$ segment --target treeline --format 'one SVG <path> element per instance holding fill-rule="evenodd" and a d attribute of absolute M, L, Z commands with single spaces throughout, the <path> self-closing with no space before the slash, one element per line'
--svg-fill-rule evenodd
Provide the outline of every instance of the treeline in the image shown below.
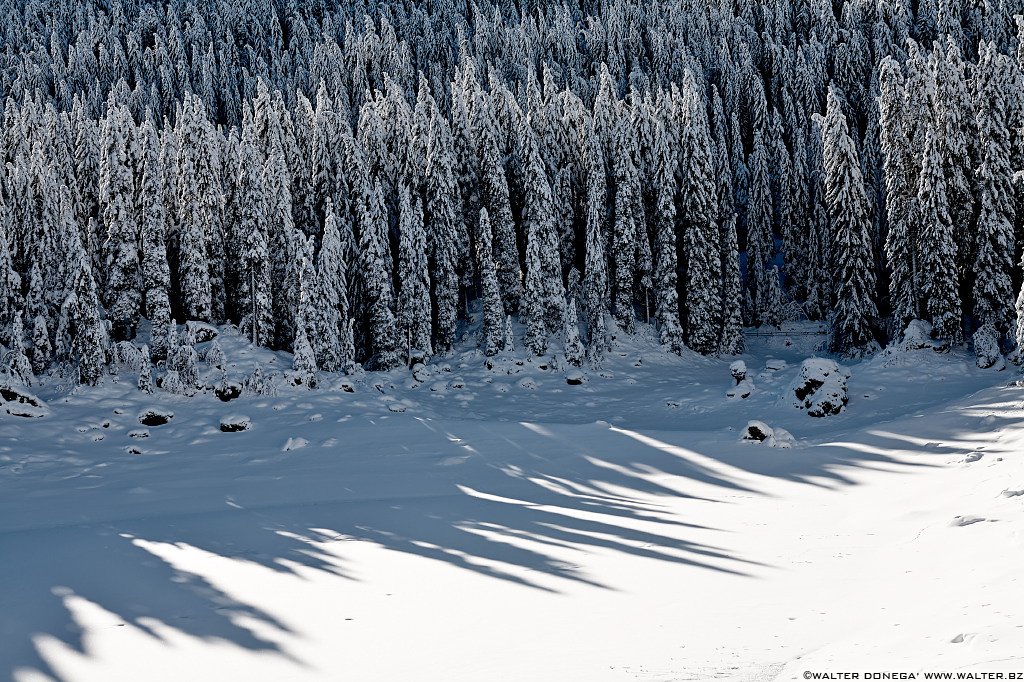
<path fill-rule="evenodd" d="M 972 341 L 981 359 L 1012 351 L 1024 330 L 1017 304 L 1024 195 L 1015 179 L 1024 142 L 1024 1 L 884 0 L 457 2 L 242 0 L 125 0 L 54 3 L 41 0 L 0 0 L 0 162 L 0 330 L 10 370 L 21 375 L 71 367 L 85 383 L 95 383 L 121 341 L 143 344 L 154 361 L 180 362 L 175 321 L 234 322 L 257 344 L 292 350 L 304 371 L 394 367 L 407 356 L 448 352 L 471 316 L 480 321 L 480 345 L 490 354 L 521 344 L 538 355 L 559 337 L 569 362 L 599 361 L 612 336 L 650 322 L 670 349 L 727 355 L 743 351 L 742 328 L 802 317 L 831 323 L 833 351 L 850 355 L 872 352 L 917 318 L 930 322 L 935 336 L 955 344 Z"/>

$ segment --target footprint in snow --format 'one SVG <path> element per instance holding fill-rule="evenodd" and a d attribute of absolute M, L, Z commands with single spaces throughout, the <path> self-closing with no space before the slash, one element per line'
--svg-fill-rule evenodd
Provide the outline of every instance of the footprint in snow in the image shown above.
<path fill-rule="evenodd" d="M 1007 489 L 1007 490 L 1002 491 L 1001 496 L 1007 498 L 1017 497 L 1020 496 L 1024 496 L 1024 489 L 1018 490 L 1011 490 Z"/>
<path fill-rule="evenodd" d="M 981 459 L 985 455 L 980 452 L 971 452 L 961 461 L 965 463 L 970 463 L 975 462 Z"/>
<path fill-rule="evenodd" d="M 308 445 L 308 440 L 300 437 L 296 437 L 288 439 L 283 447 L 283 451 L 286 452 L 303 448 Z"/>
<path fill-rule="evenodd" d="M 992 521 L 984 517 L 972 516 L 970 515 L 962 516 L 957 515 L 949 524 L 953 527 L 961 527 L 970 525 L 981 522 Z"/>

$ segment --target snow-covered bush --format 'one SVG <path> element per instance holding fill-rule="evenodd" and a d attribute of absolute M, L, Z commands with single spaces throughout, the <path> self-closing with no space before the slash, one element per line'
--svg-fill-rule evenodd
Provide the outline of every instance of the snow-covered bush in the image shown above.
<path fill-rule="evenodd" d="M 977 357 L 977 366 L 984 369 L 999 365 L 1005 365 L 999 343 L 999 333 L 991 323 L 986 323 L 975 332 L 972 338 L 972 344 Z"/>
<path fill-rule="evenodd" d="M 810 416 L 819 417 L 840 414 L 849 401 L 847 382 L 850 376 L 849 370 L 832 360 L 821 358 L 810 358 L 802 363 L 800 374 L 792 388 L 796 399 L 794 405 L 801 409 L 805 409 Z"/>

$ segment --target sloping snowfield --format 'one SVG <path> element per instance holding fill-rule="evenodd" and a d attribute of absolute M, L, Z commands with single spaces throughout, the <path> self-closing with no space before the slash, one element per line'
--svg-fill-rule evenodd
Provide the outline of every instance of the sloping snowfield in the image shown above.
<path fill-rule="evenodd" d="M 725 397 L 733 382 L 727 361 L 670 356 L 641 341 L 618 349 L 579 386 L 543 362 L 501 357 L 490 371 L 474 351 L 420 370 L 324 379 L 325 389 L 281 388 L 276 396 L 246 396 L 226 404 L 207 394 L 188 399 L 139 394 L 127 373 L 66 397 L 37 386 L 51 413 L 37 420 L 0 414 L 0 680 L 439 680 L 791 680 L 814 672 L 1024 671 L 1024 388 L 1015 387 L 1016 370 L 978 370 L 966 354 L 900 350 L 850 365 L 850 403 L 841 415 L 815 419 L 793 405 L 792 385 L 818 337 L 751 338 L 745 361 L 755 389 L 747 399 Z M 289 356 L 254 350 L 226 332 L 221 342 L 238 380 L 257 362 L 289 366 Z M 790 449 L 739 442 L 742 429 L 755 418 L 794 435 Z M 164 425 L 142 426 L 138 418 L 150 406 L 174 416 Z M 225 416 L 248 417 L 249 430 L 225 434 L 219 424 Z"/>

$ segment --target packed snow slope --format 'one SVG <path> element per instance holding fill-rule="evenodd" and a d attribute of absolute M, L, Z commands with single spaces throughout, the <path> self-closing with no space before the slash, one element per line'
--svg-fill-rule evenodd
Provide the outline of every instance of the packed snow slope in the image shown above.
<path fill-rule="evenodd" d="M 33 389 L 50 405 L 47 417 L 0 416 L 0 679 L 88 681 L 143 680 L 531 680 L 803 679 L 804 671 L 1024 671 L 1024 525 L 1024 389 L 1015 385 L 1016 370 L 977 370 L 968 354 L 899 349 L 848 366 L 850 401 L 843 414 L 815 419 L 793 405 L 792 384 L 820 336 L 793 336 L 790 346 L 781 337 L 748 338 L 749 398 L 725 398 L 734 383 L 727 360 L 672 356 L 641 340 L 622 343 L 579 386 L 566 383 L 566 370 L 535 359 L 499 357 L 490 370 L 474 350 L 419 370 L 323 379 L 321 390 L 281 386 L 275 396 L 244 396 L 226 404 L 207 393 L 188 399 L 138 393 L 127 371 L 71 394 L 47 385 Z M 232 378 L 244 378 L 255 362 L 287 368 L 290 357 L 253 349 L 226 330 L 221 337 Z M 791 432 L 793 448 L 739 442 L 750 419 Z M 143 426 L 138 417 L 147 409 L 174 414 L 165 425 Z M 249 430 L 223 433 L 220 421 L 229 416 Z"/>

